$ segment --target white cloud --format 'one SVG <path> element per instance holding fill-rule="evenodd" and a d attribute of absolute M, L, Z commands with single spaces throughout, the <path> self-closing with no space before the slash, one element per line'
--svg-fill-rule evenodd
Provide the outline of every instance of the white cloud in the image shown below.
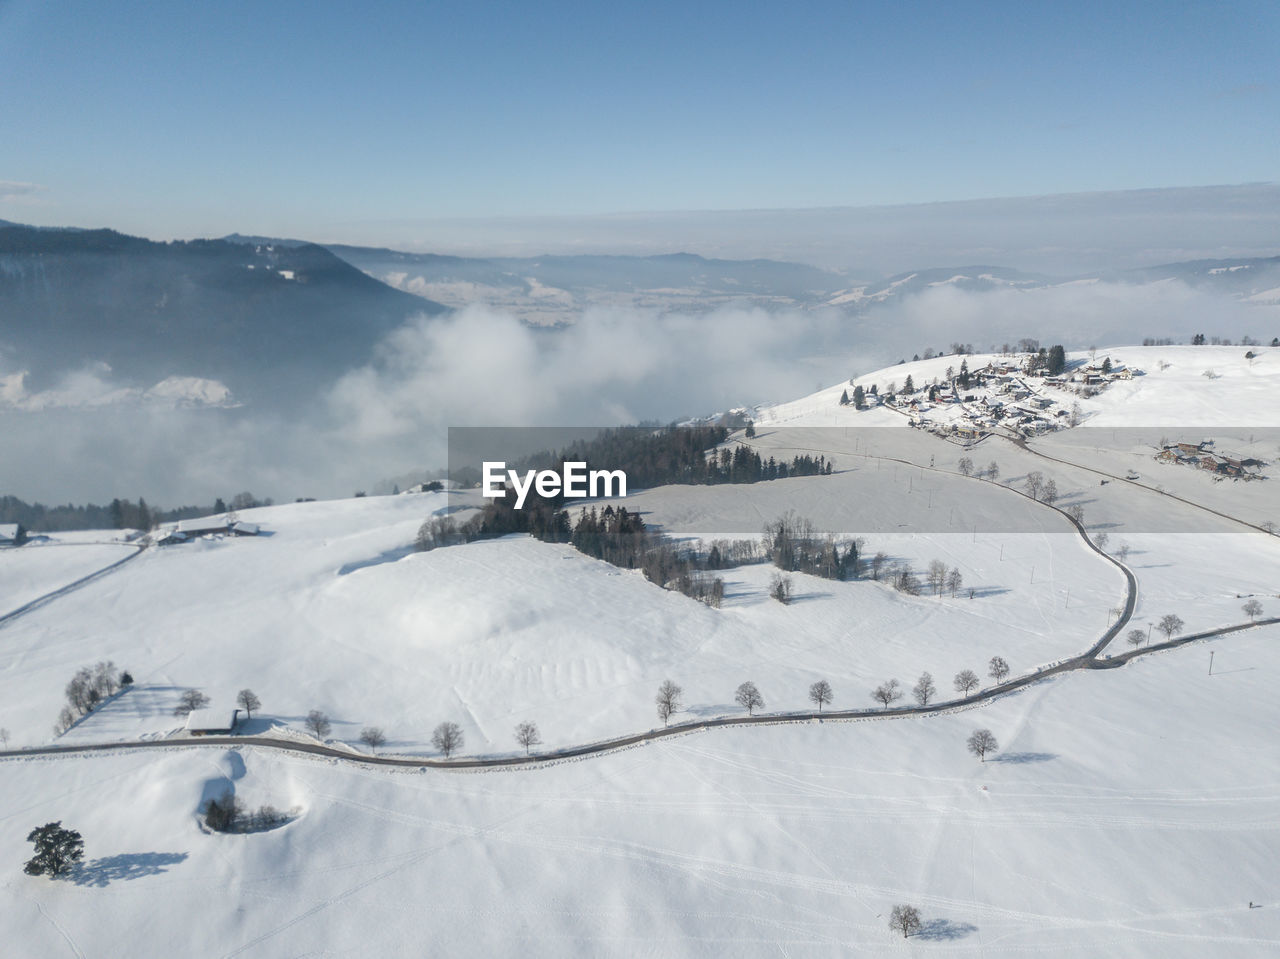
<path fill-rule="evenodd" d="M 348 495 L 383 478 L 443 465 L 448 426 L 607 425 L 711 413 L 733 407 L 795 398 L 928 349 L 944 349 L 957 340 L 982 348 L 1027 336 L 1076 348 L 1136 343 L 1149 336 L 1186 340 L 1194 332 L 1233 337 L 1275 335 L 1277 312 L 1204 295 L 1178 282 L 1142 286 L 1102 283 L 1026 291 L 1002 289 L 982 293 L 940 286 L 853 319 L 837 311 L 789 312 L 726 308 L 700 315 L 632 310 L 588 310 L 573 328 L 553 331 L 528 327 L 507 313 L 480 307 L 408 323 L 381 343 L 374 363 L 352 370 L 327 386 L 309 412 L 291 420 L 256 409 L 173 409 L 144 404 L 101 404 L 118 386 L 101 367 L 64 377 L 57 389 L 99 406 L 36 413 L 0 412 L 6 455 L 0 463 L 0 492 L 49 501 L 102 501 L 124 494 L 167 505 L 207 502 L 243 490 L 277 498 Z"/>

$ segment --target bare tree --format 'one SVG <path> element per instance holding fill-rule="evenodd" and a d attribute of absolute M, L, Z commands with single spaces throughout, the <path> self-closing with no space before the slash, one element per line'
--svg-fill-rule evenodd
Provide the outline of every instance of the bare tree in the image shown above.
<path fill-rule="evenodd" d="M 902 562 L 894 569 L 890 578 L 894 589 L 908 595 L 917 595 L 919 590 L 914 571 L 909 563 Z"/>
<path fill-rule="evenodd" d="M 1263 608 L 1260 602 L 1256 599 L 1250 599 L 1243 605 L 1243 610 L 1252 623 L 1263 612 Z"/>
<path fill-rule="evenodd" d="M 899 682 L 895 679 L 890 679 L 875 689 L 872 694 L 873 698 L 877 701 L 881 703 L 883 707 L 887 709 L 892 703 L 901 698 L 903 694 L 899 687 Z"/>
<path fill-rule="evenodd" d="M 958 568 L 953 568 L 947 575 L 946 582 L 946 587 L 952 598 L 955 598 L 963 583 L 963 577 Z"/>
<path fill-rule="evenodd" d="M 538 728 L 536 724 L 530 721 L 524 721 L 517 725 L 515 729 L 515 738 L 520 745 L 526 748 L 526 755 L 529 755 L 531 747 L 542 743 Z"/>
<path fill-rule="evenodd" d="M 985 762 L 985 754 L 994 752 L 999 748 L 996 739 L 989 729 L 980 729 L 972 733 L 967 742 L 969 751 L 979 757 L 981 761 Z"/>
<path fill-rule="evenodd" d="M 1010 673 L 1010 667 L 1006 660 L 1000 656 L 993 656 L 989 662 L 989 674 L 995 681 L 998 684 L 1004 680 Z"/>
<path fill-rule="evenodd" d="M 1053 505 L 1058 498 L 1059 494 L 1057 485 L 1054 479 L 1050 478 L 1045 483 L 1041 495 L 1041 500 L 1048 505 Z"/>
<path fill-rule="evenodd" d="M 1131 551 L 1131 547 L 1127 544 L 1121 544 L 1115 551 L 1114 556 L 1123 563 L 1127 561 Z"/>
<path fill-rule="evenodd" d="M 946 564 L 940 560 L 934 559 L 929 564 L 926 577 L 929 585 L 936 595 L 940 597 L 945 586 L 948 570 Z"/>
<path fill-rule="evenodd" d="M 331 730 L 331 724 L 327 714 L 319 710 L 311 710 L 308 714 L 304 723 L 309 732 L 318 739 L 323 739 L 327 737 Z"/>
<path fill-rule="evenodd" d="M 955 690 L 963 695 L 968 695 L 980 685 L 979 677 L 971 670 L 966 669 L 957 674 L 954 678 L 953 686 Z"/>
<path fill-rule="evenodd" d="M 366 727 L 361 731 L 360 740 L 374 751 L 385 744 L 387 740 L 383 730 L 379 727 Z"/>
<path fill-rule="evenodd" d="M 664 726 L 668 724 L 670 716 L 681 709 L 683 689 L 668 678 L 660 686 L 655 701 L 659 718 L 664 722 Z"/>
<path fill-rule="evenodd" d="M 743 683 L 736 689 L 735 700 L 739 705 L 748 710 L 750 716 L 755 708 L 763 708 L 765 704 L 761 695 L 753 682 L 748 681 Z"/>
<path fill-rule="evenodd" d="M 821 712 L 824 706 L 830 704 L 833 699 L 833 692 L 829 683 L 825 680 L 821 680 L 812 684 L 809 689 L 809 699 L 818 706 L 819 712 Z"/>
<path fill-rule="evenodd" d="M 1174 614 L 1166 614 L 1157 624 L 1157 628 L 1166 635 L 1166 639 L 1170 639 L 1173 635 L 1182 631 L 1185 625 L 1181 618 Z"/>
<path fill-rule="evenodd" d="M 207 707 L 210 702 L 209 697 L 198 689 L 192 688 L 184 691 L 180 696 L 179 704 L 174 710 L 174 716 L 184 716 L 195 710 Z"/>
<path fill-rule="evenodd" d="M 885 552 L 878 552 L 870 559 L 870 564 L 874 581 L 878 581 L 882 570 L 889 557 Z"/>
<path fill-rule="evenodd" d="M 71 707 L 76 713 L 81 715 L 90 711 L 96 704 L 99 698 L 93 688 L 93 679 L 91 671 L 86 667 L 81 667 L 75 674 L 65 689 L 65 694 Z"/>
<path fill-rule="evenodd" d="M 1142 645 L 1146 635 L 1141 629 L 1131 629 L 1127 635 L 1127 641 L 1131 646 L 1136 647 Z"/>
<path fill-rule="evenodd" d="M 1044 478 L 1042 473 L 1038 471 L 1032 471 L 1026 476 L 1025 483 L 1026 492 L 1035 500 L 1039 500 L 1042 491 L 1044 487 Z"/>
<path fill-rule="evenodd" d="M 120 687 L 117 671 L 112 661 L 101 661 L 94 665 L 92 686 L 101 701 L 116 693 Z"/>
<path fill-rule="evenodd" d="M 1104 531 L 1097 533 L 1094 537 L 1094 544 L 1101 550 L 1105 550 L 1109 540 L 1109 534 Z"/>
<path fill-rule="evenodd" d="M 787 604 L 791 601 L 793 588 L 791 576 L 775 573 L 771 576 L 770 587 L 770 596 L 781 603 Z"/>
<path fill-rule="evenodd" d="M 999 464 L 993 460 L 989 464 L 986 470 L 986 474 L 989 481 L 993 483 L 997 481 L 1000 474 Z"/>
<path fill-rule="evenodd" d="M 930 673 L 923 672 L 912 690 L 916 702 L 922 707 L 927 706 L 930 699 L 936 694 L 937 690 Z"/>
<path fill-rule="evenodd" d="M 917 909 L 913 906 L 904 904 L 892 906 L 889 923 L 891 929 L 896 932 L 901 932 L 904 938 L 921 931 L 922 923 Z"/>
<path fill-rule="evenodd" d="M 1078 504 L 1073 504 L 1065 508 L 1066 514 L 1077 524 L 1083 524 L 1084 512 L 1083 507 Z"/>
<path fill-rule="evenodd" d="M 459 726 L 455 723 L 447 721 L 439 724 L 432 733 L 432 743 L 448 760 L 455 751 L 461 748 L 463 741 L 463 735 Z"/>
<path fill-rule="evenodd" d="M 10 735 L 8 729 L 0 727 L 0 747 L 7 749 Z"/>
<path fill-rule="evenodd" d="M 237 705 L 241 707 L 245 710 L 247 719 L 250 718 L 253 711 L 260 709 L 261 705 L 261 701 L 252 690 L 246 688 L 239 691 L 236 700 Z"/>
<path fill-rule="evenodd" d="M 959 459 L 957 467 L 961 474 L 967 477 L 973 475 L 974 465 L 972 459 L 966 456 Z"/>

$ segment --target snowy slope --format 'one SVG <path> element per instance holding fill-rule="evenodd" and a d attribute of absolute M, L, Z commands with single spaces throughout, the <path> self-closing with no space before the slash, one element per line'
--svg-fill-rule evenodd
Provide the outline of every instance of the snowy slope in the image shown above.
<path fill-rule="evenodd" d="M 1134 957 L 1265 959 L 1280 949 L 1280 909 L 1274 900 L 1274 862 L 1280 854 L 1280 749 L 1272 732 L 1280 720 L 1274 688 L 1280 672 L 1274 629 L 1151 658 L 1120 670 L 1071 674 L 981 709 L 930 719 L 737 729 L 696 734 L 592 760 L 528 771 L 481 774 L 390 773 L 219 747 L 159 754 L 0 762 L 8 802 L 0 813 L 0 859 L 15 864 L 26 855 L 21 837 L 33 823 L 59 818 L 84 832 L 87 864 L 77 882 L 50 883 L 7 869 L 0 876 L 0 929 L 14 954 L 230 957 L 403 955 L 496 956 L 831 957 L 855 955 Z M 246 802 L 298 807 L 302 817 L 279 831 L 247 836 L 204 835 L 194 814 L 202 795 L 231 786 Z M 926 934 L 904 943 L 887 930 L 886 912 L 898 901 L 918 905 Z M 990 727 L 1004 750 L 982 764 L 963 750 L 967 735 Z M 1217 650 L 1220 673 L 1206 676 L 1207 648 Z"/>
<path fill-rule="evenodd" d="M 238 689 L 251 686 L 265 703 L 255 728 L 279 723 L 297 730 L 308 711 L 319 707 L 334 718 L 334 739 L 355 743 L 363 725 L 383 725 L 398 751 L 429 752 L 430 731 L 445 718 L 461 723 L 470 753 L 512 752 L 515 723 L 535 719 L 549 747 L 647 729 L 655 723 L 651 698 L 663 678 L 678 679 L 694 716 L 737 712 L 731 693 L 746 678 L 759 683 L 770 709 L 805 710 L 809 684 L 827 677 L 842 705 L 870 706 L 870 690 L 890 676 L 909 684 L 925 669 L 944 679 L 1002 654 L 1019 673 L 1080 652 L 1094 642 L 1125 595 L 1122 576 L 1086 547 L 1059 516 L 1004 489 L 939 474 L 909 493 L 889 466 L 724 490 L 671 487 L 634 498 L 633 506 L 660 522 L 669 502 L 680 503 L 695 530 L 718 531 L 749 516 L 749 535 L 787 509 L 801 508 L 851 531 L 868 533 L 867 547 L 922 569 L 935 558 L 962 570 L 966 586 L 957 597 L 903 596 L 881 582 L 827 582 L 796 574 L 797 603 L 785 608 L 768 598 L 769 566 L 727 570 L 725 608 L 716 611 L 571 549 L 516 537 L 417 554 L 408 549 L 420 520 L 446 503 L 443 493 L 269 507 L 244 513 L 272 534 L 154 548 L 110 577 L 11 623 L 3 631 L 0 720 L 20 744 L 46 743 L 66 683 L 77 668 L 106 658 L 131 671 L 137 686 L 75 725 L 59 742 L 89 742 L 167 735 L 182 723 L 171 713 L 183 688 L 199 685 L 219 707 L 231 708 Z M 934 498 L 940 527 L 871 527 L 897 501 L 904 516 Z M 1025 534 L 1002 540 L 988 529 L 997 517 L 1017 517 Z"/>
<path fill-rule="evenodd" d="M 766 726 L 699 732 L 578 762 L 491 773 L 393 772 L 264 751 L 210 746 L 0 761 L 0 860 L 21 863 L 31 826 L 58 818 L 85 833 L 88 863 L 71 880 L 54 883 L 0 870 L 0 937 L 16 955 L 267 956 L 283 955 L 656 956 L 1032 955 L 1260 959 L 1280 952 L 1273 864 L 1280 853 L 1278 626 L 1267 626 L 1102 669 L 1048 678 L 985 706 L 919 719 Z M 63 743 L 171 736 L 180 689 L 201 685 L 223 708 L 246 685 L 265 703 L 250 728 L 295 735 L 309 708 L 331 713 L 334 741 L 353 742 L 364 724 L 386 727 L 389 751 L 431 755 L 430 728 L 447 718 L 463 725 L 466 754 L 514 754 L 513 725 L 535 719 L 549 748 L 654 726 L 654 688 L 668 676 L 684 685 L 687 717 L 735 713 L 733 687 L 755 680 L 770 710 L 806 709 L 809 682 L 830 679 L 838 706 L 871 706 L 870 689 L 892 676 L 908 687 L 927 669 L 947 697 L 952 674 L 1003 654 L 1017 673 L 1082 651 L 1101 634 L 1126 594 L 1119 570 L 1087 548 L 1062 515 L 1017 493 L 1032 469 L 1057 482 L 1061 506 L 1080 505 L 1090 537 L 1123 548 L 1139 587 L 1132 629 L 1176 612 L 1191 631 L 1244 622 L 1247 597 L 1280 614 L 1280 539 L 1256 528 L 1280 503 L 1275 480 L 1229 484 L 1151 461 L 1148 431 L 1209 430 L 1219 445 L 1273 446 L 1276 350 L 1248 363 L 1239 348 L 1100 349 L 1149 374 L 1082 401 L 1093 425 L 1016 446 L 996 436 L 969 450 L 905 426 L 900 413 L 838 408 L 839 387 L 759 412 L 753 445 L 764 455 L 824 454 L 835 474 L 732 487 L 661 487 L 626 498 L 651 523 L 678 537 L 751 536 L 787 508 L 921 569 L 934 557 L 961 569 L 975 597 L 906 597 L 877 582 L 836 583 L 795 574 L 798 601 L 786 608 L 768 598 L 768 566 L 727 570 L 725 608 L 712 610 L 566 548 L 516 537 L 417 554 L 409 549 L 419 522 L 447 502 L 432 494 L 278 506 L 244 513 L 271 535 L 152 549 L 108 576 L 0 627 L 0 720 L 15 745 L 44 743 L 74 668 L 110 657 L 139 682 L 66 734 Z M 247 803 L 296 810 L 297 820 L 269 833 L 221 837 L 200 830 L 199 804 L 231 787 Z M 85 546 L 11 550 L 0 574 L 29 591 L 72 580 L 94 563 Z M 926 930 L 905 943 L 887 931 L 887 910 L 900 901 L 919 906 Z M 860 383 L 943 376 L 950 357 L 869 373 Z M 965 738 L 985 726 L 1004 748 L 985 764 L 964 752 Z M 999 463 L 998 483 L 957 475 L 957 459 Z"/>

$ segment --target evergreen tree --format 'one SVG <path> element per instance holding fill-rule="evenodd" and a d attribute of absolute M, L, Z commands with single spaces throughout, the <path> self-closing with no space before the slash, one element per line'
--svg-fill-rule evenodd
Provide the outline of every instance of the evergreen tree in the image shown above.
<path fill-rule="evenodd" d="M 843 391 L 839 401 L 840 405 L 844 406 L 849 404 L 849 398 L 847 391 Z"/>
<path fill-rule="evenodd" d="M 912 395 L 915 391 L 912 375 L 908 374 L 904 383 L 903 389 L 903 393 L 907 395 Z"/>
<path fill-rule="evenodd" d="M 36 876 L 46 874 L 53 878 L 68 872 L 74 863 L 83 858 L 83 839 L 77 831 L 62 828 L 59 820 L 33 829 L 26 839 L 35 845 L 35 855 L 23 866 L 26 874 Z"/>
<path fill-rule="evenodd" d="M 1060 344 L 1056 344 L 1049 348 L 1047 355 L 1045 370 L 1048 375 L 1059 375 L 1064 371 L 1066 363 L 1064 347 Z"/>
<path fill-rule="evenodd" d="M 866 406 L 865 393 L 861 385 L 855 386 L 852 398 L 853 403 L 857 409 L 862 409 Z"/>

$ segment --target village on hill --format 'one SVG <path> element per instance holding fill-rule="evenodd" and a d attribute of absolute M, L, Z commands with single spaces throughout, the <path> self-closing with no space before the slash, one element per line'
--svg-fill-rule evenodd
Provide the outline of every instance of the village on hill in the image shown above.
<path fill-rule="evenodd" d="M 866 392 L 858 385 L 852 398 L 842 393 L 841 403 L 861 409 L 881 405 L 907 416 L 911 425 L 968 447 L 997 432 L 1016 438 L 1032 437 L 1079 425 L 1083 416 L 1076 399 L 1093 397 L 1117 380 L 1130 380 L 1144 373 L 1106 357 L 1100 362 L 1094 359 L 1070 369 L 1060 347 L 1021 357 L 994 359 L 979 369 L 969 370 L 967 358 L 962 358 L 958 371 L 949 366 L 944 377 L 917 386 L 909 374 L 899 391 L 893 383 L 882 393 L 874 385 Z"/>

